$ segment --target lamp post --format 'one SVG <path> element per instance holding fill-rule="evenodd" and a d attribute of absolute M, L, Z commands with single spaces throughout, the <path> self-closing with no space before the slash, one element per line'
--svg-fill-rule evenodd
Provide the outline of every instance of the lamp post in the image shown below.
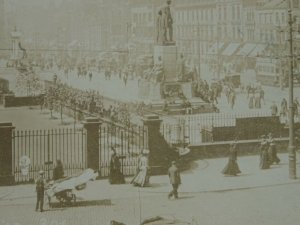
<path fill-rule="evenodd" d="M 292 179 L 296 179 L 296 156 L 294 142 L 294 116 L 293 85 L 293 80 L 294 76 L 293 71 L 293 22 L 292 11 L 291 0 L 287 0 L 288 6 L 288 11 L 289 39 L 289 52 L 290 64 L 289 85 L 289 144 L 288 148 L 289 156 L 289 178 Z"/>

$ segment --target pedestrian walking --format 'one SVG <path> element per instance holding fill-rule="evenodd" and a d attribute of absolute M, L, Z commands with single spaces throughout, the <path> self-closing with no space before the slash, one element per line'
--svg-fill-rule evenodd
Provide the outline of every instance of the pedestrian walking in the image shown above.
<path fill-rule="evenodd" d="M 114 148 L 112 148 L 112 152 L 110 163 L 110 171 L 109 180 L 110 184 L 124 184 L 125 182 L 124 176 L 121 171 L 121 164 Z"/>
<path fill-rule="evenodd" d="M 249 109 L 253 109 L 254 107 L 254 95 L 255 94 L 251 93 L 249 98 L 249 102 L 248 105 Z"/>
<path fill-rule="evenodd" d="M 142 152 L 141 156 L 139 157 L 138 164 L 137 173 L 133 179 L 132 178 L 131 184 L 135 185 L 133 186 L 138 186 L 143 187 L 149 185 L 149 162 L 148 158 L 149 150 L 145 149 Z"/>
<path fill-rule="evenodd" d="M 171 184 L 173 189 L 172 190 L 169 194 L 168 196 L 169 200 L 173 195 L 175 199 L 178 199 L 178 188 L 181 183 L 181 179 L 179 170 L 176 165 L 176 162 L 174 161 L 172 161 L 172 166 L 169 168 L 168 173 L 170 181 Z"/>
<path fill-rule="evenodd" d="M 222 171 L 223 174 L 226 175 L 236 176 L 237 174 L 241 173 L 241 172 L 237 163 L 237 153 L 238 149 L 237 148 L 237 144 L 236 139 L 232 144 L 231 142 L 229 153 L 229 159 L 227 164 L 223 170 Z"/>
<path fill-rule="evenodd" d="M 260 169 L 269 169 L 270 167 L 269 160 L 268 147 L 268 143 L 264 134 L 262 137 L 262 140 L 260 146 L 260 165 L 259 163 Z"/>
<path fill-rule="evenodd" d="M 287 115 L 288 108 L 287 107 L 287 101 L 284 97 L 281 102 L 281 105 L 280 116 L 286 117 Z"/>
<path fill-rule="evenodd" d="M 44 176 L 44 171 L 39 171 L 39 177 L 36 181 L 36 189 L 37 199 L 35 212 L 36 210 L 37 212 L 39 208 L 41 213 L 42 211 L 43 213 L 44 196 L 45 181 Z"/>
<path fill-rule="evenodd" d="M 278 108 L 275 102 L 273 100 L 273 102 L 270 108 L 271 110 L 271 114 L 272 116 L 276 116 L 278 112 Z"/>
<path fill-rule="evenodd" d="M 234 91 L 231 91 L 230 96 L 230 103 L 231 109 L 233 109 L 235 102 L 236 96 Z"/>
<path fill-rule="evenodd" d="M 265 93 L 262 87 L 260 87 L 260 93 L 259 91 L 260 95 L 260 102 L 264 101 L 263 102 L 264 106 L 265 104 L 265 100 L 264 96 L 265 98 Z"/>
<path fill-rule="evenodd" d="M 92 79 L 92 77 L 93 75 L 91 71 L 89 73 L 89 81 L 93 80 Z"/>
<path fill-rule="evenodd" d="M 277 147 L 275 141 L 274 141 L 272 133 L 269 134 L 268 144 L 269 146 L 268 145 L 268 150 L 269 164 L 271 165 L 275 162 L 277 164 L 279 164 L 280 160 L 277 155 Z"/>
<path fill-rule="evenodd" d="M 261 98 L 260 93 L 258 90 L 256 91 L 254 97 L 255 95 L 254 100 L 254 105 L 256 109 L 260 109 L 261 107 Z"/>

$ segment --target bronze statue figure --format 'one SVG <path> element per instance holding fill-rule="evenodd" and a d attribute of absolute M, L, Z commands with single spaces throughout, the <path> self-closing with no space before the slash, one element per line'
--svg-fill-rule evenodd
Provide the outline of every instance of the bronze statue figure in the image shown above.
<path fill-rule="evenodd" d="M 157 22 L 156 20 L 157 36 L 157 40 L 156 40 L 158 44 L 164 44 L 167 42 L 173 42 L 173 19 L 171 13 L 170 7 L 171 3 L 171 0 L 167 0 L 167 5 L 158 11 Z"/>

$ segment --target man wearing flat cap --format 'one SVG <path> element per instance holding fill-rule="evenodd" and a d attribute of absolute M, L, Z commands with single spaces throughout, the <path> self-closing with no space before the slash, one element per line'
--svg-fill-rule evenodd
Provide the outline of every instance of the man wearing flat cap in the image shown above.
<path fill-rule="evenodd" d="M 172 166 L 169 168 L 168 173 L 171 185 L 172 185 L 173 189 L 169 194 L 168 196 L 169 200 L 173 195 L 175 199 L 178 199 L 178 188 L 181 183 L 181 179 L 179 170 L 176 165 L 176 163 L 174 160 L 172 163 Z"/>
<path fill-rule="evenodd" d="M 40 170 L 42 171 L 39 171 L 39 177 L 36 181 L 36 190 L 37 196 L 36 209 L 35 209 L 37 212 L 40 207 L 40 212 L 43 212 L 44 195 L 44 188 L 45 184 L 44 175 L 44 171 Z"/>

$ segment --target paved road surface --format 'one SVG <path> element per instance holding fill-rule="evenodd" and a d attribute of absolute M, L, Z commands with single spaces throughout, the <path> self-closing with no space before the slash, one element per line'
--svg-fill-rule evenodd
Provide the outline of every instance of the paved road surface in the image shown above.
<path fill-rule="evenodd" d="M 180 200 L 167 200 L 167 194 L 170 189 L 170 185 L 166 176 L 151 177 L 151 187 L 140 189 L 129 184 L 121 185 L 109 185 L 107 180 L 90 182 L 85 190 L 78 192 L 78 198 L 79 206 L 62 208 L 56 207 L 43 213 L 34 212 L 35 202 L 34 185 L 25 185 L 9 187 L 0 187 L 0 225 L 39 225 L 46 224 L 83 225 L 87 224 L 91 225 L 108 224 L 111 219 L 122 221 L 128 225 L 138 225 L 140 219 L 160 215 L 170 215 L 187 221 L 196 220 L 196 224 L 219 225 L 251 225 L 255 224 L 274 225 L 298 225 L 300 206 L 300 195 L 299 180 L 289 180 L 288 175 L 288 154 L 280 154 L 281 164 L 272 166 L 272 170 L 258 170 L 258 156 L 239 157 L 238 161 L 242 174 L 237 177 L 224 177 L 220 172 L 227 162 L 227 158 L 213 159 L 196 161 L 191 170 L 182 173 L 183 184 L 179 190 Z M 297 170 L 300 170 L 300 165 L 297 163 Z"/>

